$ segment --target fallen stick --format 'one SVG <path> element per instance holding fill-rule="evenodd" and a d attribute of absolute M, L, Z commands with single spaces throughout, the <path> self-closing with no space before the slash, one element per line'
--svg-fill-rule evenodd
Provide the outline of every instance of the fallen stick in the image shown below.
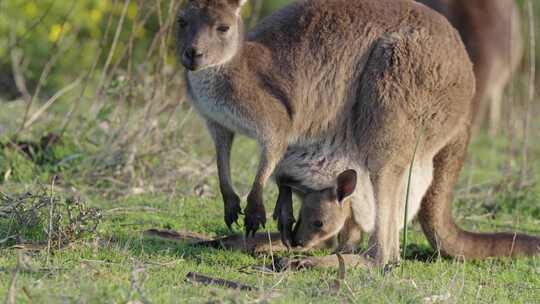
<path fill-rule="evenodd" d="M 372 262 L 363 256 L 358 254 L 339 254 L 341 255 L 331 254 L 333 255 L 319 256 L 305 256 L 289 258 L 285 257 L 277 259 L 275 267 L 278 271 L 290 270 L 295 271 L 312 268 L 333 269 L 338 269 L 340 276 L 345 273 L 345 267 L 350 268 L 360 268 L 373 267 Z"/>
<path fill-rule="evenodd" d="M 251 291 L 259 291 L 259 289 L 255 287 L 236 282 L 222 279 L 218 278 L 214 278 L 192 272 L 189 272 L 186 276 L 187 280 L 192 282 L 205 284 L 206 285 L 216 285 L 224 287 L 238 290 Z"/>
<path fill-rule="evenodd" d="M 180 241 L 184 241 L 197 246 L 217 248 L 223 248 L 233 250 L 237 250 L 255 253 L 280 252 L 290 251 L 281 241 L 280 233 L 257 233 L 252 237 L 246 237 L 242 235 L 234 235 L 212 239 L 212 238 L 203 234 L 185 231 L 178 232 L 169 230 L 163 230 L 151 229 L 144 232 L 146 235 L 153 236 Z"/>
<path fill-rule="evenodd" d="M 280 233 L 256 233 L 255 236 L 246 238 L 242 235 L 235 235 L 213 239 L 203 234 L 183 231 L 178 232 L 167 230 L 162 230 L 152 229 L 145 232 L 146 235 L 154 236 L 177 241 L 183 241 L 195 246 L 215 248 L 222 248 L 230 250 L 235 250 L 257 254 L 261 253 L 278 252 L 284 252 L 304 254 L 307 251 L 300 249 L 288 249 L 281 241 Z M 372 266 L 370 260 L 359 254 L 343 254 L 341 264 L 340 260 L 336 254 L 324 256 L 307 256 L 285 257 L 275 257 L 270 268 L 279 271 L 283 271 L 290 270 L 294 271 L 311 268 L 338 269 L 344 266 L 348 268 L 367 267 Z"/>
<path fill-rule="evenodd" d="M 186 231 L 161 230 L 158 229 L 149 229 L 143 233 L 150 236 L 153 236 L 180 241 L 184 241 L 188 242 L 193 243 L 208 241 L 212 241 L 212 238 L 204 234 L 194 232 Z"/>

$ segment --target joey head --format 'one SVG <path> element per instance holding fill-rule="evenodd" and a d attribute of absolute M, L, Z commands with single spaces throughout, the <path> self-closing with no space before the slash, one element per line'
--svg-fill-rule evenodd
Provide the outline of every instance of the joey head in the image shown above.
<path fill-rule="evenodd" d="M 302 247 L 308 250 L 338 235 L 338 246 L 337 251 L 342 252 L 353 252 L 360 241 L 362 232 L 360 226 L 354 221 L 351 209 L 351 196 L 356 189 L 357 179 L 357 173 L 353 170 L 347 170 L 339 175 L 334 186 L 323 190 L 310 192 L 303 197 L 299 215 L 299 219 L 294 229 L 294 244 Z"/>

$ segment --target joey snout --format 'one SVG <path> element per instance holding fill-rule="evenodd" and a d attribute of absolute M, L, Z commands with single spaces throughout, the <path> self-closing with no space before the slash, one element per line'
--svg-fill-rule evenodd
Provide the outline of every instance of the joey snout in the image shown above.
<path fill-rule="evenodd" d="M 309 250 L 315 248 L 327 248 L 329 243 L 333 243 L 333 239 L 339 232 L 343 226 L 344 220 L 341 219 L 341 216 L 335 218 L 323 217 L 325 218 L 320 218 L 303 215 L 301 214 L 293 230 L 293 246 L 302 248 L 302 250 Z"/>

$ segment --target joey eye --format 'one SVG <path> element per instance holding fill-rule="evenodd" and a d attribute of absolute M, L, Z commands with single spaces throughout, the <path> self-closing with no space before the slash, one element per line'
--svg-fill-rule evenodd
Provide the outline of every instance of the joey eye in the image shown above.
<path fill-rule="evenodd" d="M 187 27 L 188 23 L 185 19 L 181 18 L 178 18 L 177 22 L 179 27 L 182 28 L 183 28 Z"/>
<path fill-rule="evenodd" d="M 218 26 L 217 29 L 219 32 L 224 33 L 228 32 L 230 30 L 230 26 L 226 25 L 220 25 L 222 26 Z"/>
<path fill-rule="evenodd" d="M 319 229 L 323 227 L 323 222 L 319 220 L 317 220 L 313 222 L 314 227 Z"/>

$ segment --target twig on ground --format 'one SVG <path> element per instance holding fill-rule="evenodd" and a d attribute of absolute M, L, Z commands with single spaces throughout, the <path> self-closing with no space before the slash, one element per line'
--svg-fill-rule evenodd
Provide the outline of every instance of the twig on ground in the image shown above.
<path fill-rule="evenodd" d="M 185 231 L 178 231 L 180 232 L 168 230 L 149 229 L 143 233 L 149 236 L 154 236 L 163 238 L 183 241 L 194 242 L 199 242 L 212 241 L 213 239 L 206 235 L 200 233 Z"/>
<path fill-rule="evenodd" d="M 140 207 L 135 207 L 127 208 L 129 207 L 123 208 L 115 208 L 104 211 L 104 214 L 107 215 L 107 214 L 120 213 L 141 212 L 139 211 L 150 212 L 158 212 L 161 210 L 152 207 L 144 206 L 138 206 Z"/>
<path fill-rule="evenodd" d="M 216 285 L 228 288 L 233 289 L 248 291 L 259 291 L 259 289 L 255 287 L 236 282 L 222 279 L 218 278 L 214 278 L 206 276 L 193 272 L 189 272 L 186 276 L 187 280 L 191 282 L 204 284 L 207 285 Z"/>

